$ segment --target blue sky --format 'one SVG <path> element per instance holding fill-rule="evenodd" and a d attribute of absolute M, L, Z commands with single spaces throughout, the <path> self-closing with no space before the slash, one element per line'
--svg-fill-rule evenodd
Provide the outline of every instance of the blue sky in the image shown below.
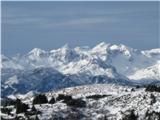
<path fill-rule="evenodd" d="M 24 54 L 36 47 L 46 50 L 56 49 L 62 46 L 67 43 L 72 47 L 79 46 L 90 46 L 92 47 L 101 42 L 111 43 L 115 43 L 117 44 L 121 43 L 137 49 L 148 49 L 155 48 L 159 47 L 159 35 L 158 27 L 159 23 L 158 14 L 158 2 L 140 2 L 136 1 L 132 2 L 127 1 L 123 2 L 71 2 L 34 2 L 2 2 L 2 53 L 9 56 L 18 53 Z"/>

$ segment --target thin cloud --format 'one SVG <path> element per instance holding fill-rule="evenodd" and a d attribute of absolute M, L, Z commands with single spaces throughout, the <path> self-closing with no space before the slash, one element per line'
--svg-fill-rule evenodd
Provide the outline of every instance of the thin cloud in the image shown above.
<path fill-rule="evenodd" d="M 20 18 L 9 19 L 3 20 L 2 18 L 2 25 L 4 23 L 5 24 L 16 25 L 20 24 L 19 25 L 23 24 L 24 25 L 29 25 L 27 24 L 34 25 L 41 23 L 44 23 L 48 20 L 46 20 L 42 18 L 31 18 L 27 17 L 26 19 L 26 17 L 22 18 L 24 17 Z"/>
<path fill-rule="evenodd" d="M 46 17 L 48 18 L 36 17 L 26 17 L 22 16 L 24 17 L 19 17 L 15 18 L 17 17 L 2 18 L 2 22 L 3 24 L 18 25 L 36 25 L 42 27 L 58 27 L 69 26 L 73 26 L 94 25 L 104 23 L 108 23 L 120 21 L 114 17 L 97 17 L 93 18 L 95 17 L 88 18 L 90 17 L 85 18 L 81 17 L 83 18 L 75 18 L 64 20 L 62 19 L 58 20 L 53 19 L 55 18 L 50 18 Z"/>
<path fill-rule="evenodd" d="M 117 14 L 118 15 L 123 14 L 130 14 L 134 12 L 138 12 L 140 11 L 132 10 L 127 11 L 121 10 L 115 10 L 109 11 L 97 10 L 83 12 L 79 11 L 60 11 L 47 10 L 39 11 L 32 11 L 28 10 L 27 13 L 27 14 L 22 13 L 19 9 L 14 8 L 12 12 L 10 9 L 6 11 L 4 9 L 2 12 L 2 24 L 19 25 L 17 24 L 29 25 L 27 24 L 33 25 L 37 25 L 45 27 L 47 27 L 52 26 L 50 27 L 57 26 L 64 26 L 71 25 L 69 26 L 84 25 L 93 25 L 103 23 L 111 23 L 124 20 L 122 19 L 124 18 L 118 18 Z M 69 19 L 65 19 L 65 20 L 62 18 L 68 18 L 69 16 Z M 76 18 L 80 16 L 82 17 L 78 18 Z"/>
<path fill-rule="evenodd" d="M 93 24 L 102 23 L 106 22 L 106 19 L 102 18 L 79 18 L 81 19 L 77 19 L 65 21 L 57 24 L 58 26 L 67 25 L 80 25 Z"/>

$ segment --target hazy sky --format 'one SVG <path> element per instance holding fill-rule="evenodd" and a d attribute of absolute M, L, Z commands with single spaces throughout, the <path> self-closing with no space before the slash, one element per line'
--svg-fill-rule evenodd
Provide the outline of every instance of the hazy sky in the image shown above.
<path fill-rule="evenodd" d="M 109 43 L 121 43 L 129 46 L 134 48 L 143 49 L 148 49 L 155 48 L 159 47 L 159 43 L 158 18 L 158 11 L 160 8 L 158 8 L 158 2 L 121 2 L 109 2 L 104 2 L 2 2 L 2 53 L 6 55 L 13 55 L 17 53 L 26 53 L 32 49 L 36 47 L 46 50 L 56 49 L 62 46 L 67 42 L 71 47 L 78 46 L 93 46 L 103 41 Z"/>

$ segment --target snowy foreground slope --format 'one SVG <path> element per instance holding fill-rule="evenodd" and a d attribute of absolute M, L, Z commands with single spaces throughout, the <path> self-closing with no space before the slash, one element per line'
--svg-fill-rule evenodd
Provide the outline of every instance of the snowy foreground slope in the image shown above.
<path fill-rule="evenodd" d="M 1 117 L 6 120 L 20 119 L 47 120 L 160 120 L 160 92 L 153 92 L 145 91 L 145 88 L 138 88 L 126 86 L 122 86 L 113 84 L 95 84 L 93 85 L 87 85 L 76 87 L 67 88 L 62 90 L 56 91 L 51 91 L 44 94 L 49 101 L 54 98 L 55 100 L 54 102 L 46 102 L 42 104 L 34 103 L 34 111 L 32 104 L 35 98 L 33 92 L 30 92 L 25 95 L 12 95 L 8 98 L 14 99 L 19 98 L 24 103 L 29 105 L 25 112 L 16 113 L 20 107 L 14 107 L 14 105 L 9 105 L 4 108 L 10 109 L 10 113 L 1 113 Z M 72 100 L 70 97 L 64 99 L 59 97 L 62 94 L 66 96 L 72 96 Z"/>
<path fill-rule="evenodd" d="M 47 51 L 42 50 L 38 48 L 35 48 L 28 53 L 23 55 L 18 54 L 12 57 L 7 57 L 1 54 L 1 69 L 2 87 L 1 85 L 2 92 L 2 96 L 6 96 L 12 94 L 21 93 L 23 94 L 29 92 L 30 90 L 34 91 L 43 92 L 69 87 L 82 85 L 89 84 L 95 84 L 114 83 L 124 85 L 131 85 L 140 84 L 142 85 L 155 83 L 160 82 L 160 48 L 145 51 L 134 49 L 124 45 L 120 44 L 119 45 L 113 44 L 108 44 L 103 42 L 92 48 L 86 47 L 79 47 L 71 48 L 67 45 L 55 50 Z"/>

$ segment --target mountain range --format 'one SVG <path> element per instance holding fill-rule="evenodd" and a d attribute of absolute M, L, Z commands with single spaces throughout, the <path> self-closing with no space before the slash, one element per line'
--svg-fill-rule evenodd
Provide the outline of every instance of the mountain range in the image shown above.
<path fill-rule="evenodd" d="M 55 50 L 47 51 L 42 50 L 38 48 L 35 48 L 26 54 L 22 55 L 18 54 L 12 57 L 8 57 L 4 55 L 1 55 L 1 82 L 2 96 L 19 93 L 26 93 L 30 91 L 42 92 L 46 92 L 50 90 L 56 90 L 62 88 L 80 85 L 106 83 L 112 83 L 124 85 L 142 85 L 160 82 L 160 48 L 148 50 L 140 50 L 129 47 L 122 44 L 117 45 L 115 44 L 110 44 L 102 42 L 94 47 L 90 48 L 86 46 L 82 47 L 78 47 L 72 48 L 67 45 Z"/>

